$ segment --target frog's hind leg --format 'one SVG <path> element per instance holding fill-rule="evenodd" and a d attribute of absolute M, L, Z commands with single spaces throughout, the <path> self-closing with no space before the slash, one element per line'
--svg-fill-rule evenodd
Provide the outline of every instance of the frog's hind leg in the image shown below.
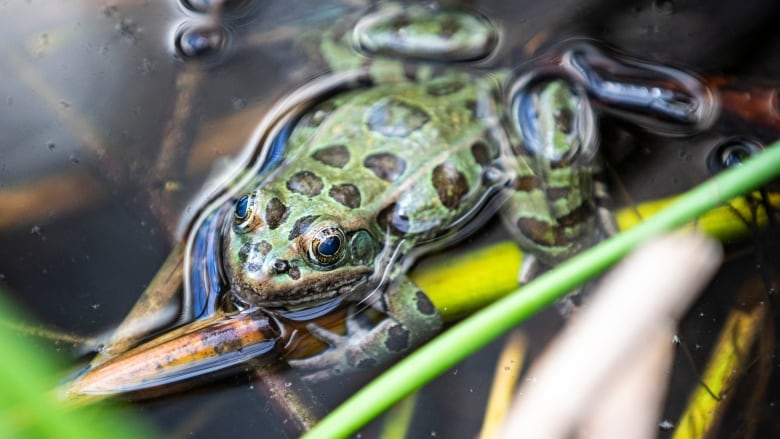
<path fill-rule="evenodd" d="M 612 205 L 612 199 L 608 191 L 606 183 L 600 179 L 596 179 L 594 182 L 595 216 L 597 229 L 599 233 L 599 240 L 606 239 L 619 234 L 619 228 L 615 217 L 611 209 Z"/>
<path fill-rule="evenodd" d="M 311 334 L 329 345 L 328 349 L 313 357 L 290 361 L 290 365 L 299 370 L 307 381 L 316 382 L 353 370 L 370 368 L 398 357 L 431 338 L 442 328 L 443 320 L 430 299 L 410 280 L 404 275 L 387 285 L 385 292 L 372 303 L 372 307 L 385 314 L 385 318 L 374 324 L 355 306 L 351 307 L 346 323 L 347 331 L 344 335 L 337 334 L 313 324 L 306 325 Z"/>

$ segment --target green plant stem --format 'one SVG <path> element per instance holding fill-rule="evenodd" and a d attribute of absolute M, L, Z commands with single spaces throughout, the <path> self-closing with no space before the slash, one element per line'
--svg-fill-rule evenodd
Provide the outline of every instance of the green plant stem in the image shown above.
<path fill-rule="evenodd" d="M 57 360 L 17 333 L 8 330 L 0 326 L 0 351 L 5 356 L 0 363 L 0 438 L 81 438 L 85 439 L 110 437 L 116 439 L 146 437 L 155 437 L 143 426 L 105 407 L 95 407 L 75 409 L 64 406 L 51 390 L 55 385 L 60 372 L 56 366 Z M 0 319 L 10 320 L 19 313 L 6 297 L 7 293 L 0 289 Z"/>
<path fill-rule="evenodd" d="M 408 394 L 444 372 L 468 356 L 538 311 L 557 300 L 581 284 L 603 272 L 641 243 L 664 232 L 682 226 L 725 201 L 759 187 L 780 174 L 780 142 L 776 142 L 763 152 L 740 166 L 730 169 L 687 192 L 676 202 L 638 226 L 620 234 L 567 261 L 530 283 L 464 320 L 404 359 L 352 396 L 312 429 L 304 438 L 331 438 L 346 437 Z"/>

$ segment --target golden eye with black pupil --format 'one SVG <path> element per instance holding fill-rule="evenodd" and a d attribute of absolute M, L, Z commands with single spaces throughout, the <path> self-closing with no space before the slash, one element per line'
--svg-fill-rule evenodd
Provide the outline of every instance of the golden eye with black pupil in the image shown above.
<path fill-rule="evenodd" d="M 339 262 L 344 251 L 345 239 L 343 232 L 340 228 L 334 227 L 329 227 L 319 230 L 310 242 L 309 254 L 310 258 L 315 264 L 326 267 Z"/>
<path fill-rule="evenodd" d="M 236 201 L 233 218 L 234 220 L 234 228 L 236 232 L 245 232 L 251 230 L 256 225 L 255 216 L 255 208 L 256 200 L 253 194 L 245 194 Z"/>

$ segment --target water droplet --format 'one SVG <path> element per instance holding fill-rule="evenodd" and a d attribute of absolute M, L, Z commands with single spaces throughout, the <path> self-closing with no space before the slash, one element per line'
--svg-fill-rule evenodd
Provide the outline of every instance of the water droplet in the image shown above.
<path fill-rule="evenodd" d="M 124 18 L 117 21 L 115 25 L 115 30 L 118 35 L 123 39 L 129 42 L 135 43 L 140 39 L 141 29 L 133 20 Z"/>
<path fill-rule="evenodd" d="M 247 104 L 245 99 L 237 97 L 235 97 L 231 99 L 231 103 L 234 109 L 237 110 L 241 110 L 245 108 Z"/>
<path fill-rule="evenodd" d="M 101 12 L 105 17 L 112 18 L 116 18 L 118 15 L 118 9 L 116 6 L 112 5 L 108 5 L 101 8 Z"/>
<path fill-rule="evenodd" d="M 225 34 L 221 29 L 208 26 L 195 26 L 191 27 L 185 27 L 177 34 L 177 38 L 175 43 L 177 51 L 180 55 L 186 58 L 192 58 L 201 57 L 214 54 L 220 50 L 225 44 Z"/>
<path fill-rule="evenodd" d="M 90 305 L 93 310 L 98 310 L 101 306 L 101 304 L 99 303 L 95 303 L 91 305 Z"/>
<path fill-rule="evenodd" d="M 140 65 L 139 64 L 138 71 L 143 75 L 148 75 L 152 73 L 157 70 L 159 64 L 156 60 L 149 58 L 143 58 Z"/>
<path fill-rule="evenodd" d="M 662 420 L 658 425 L 661 430 L 666 431 L 670 431 L 674 428 L 674 424 L 671 421 L 667 420 Z"/>
<path fill-rule="evenodd" d="M 290 381 L 286 381 L 288 382 L 285 382 L 285 387 L 289 387 L 288 388 L 292 386 L 292 383 Z"/>

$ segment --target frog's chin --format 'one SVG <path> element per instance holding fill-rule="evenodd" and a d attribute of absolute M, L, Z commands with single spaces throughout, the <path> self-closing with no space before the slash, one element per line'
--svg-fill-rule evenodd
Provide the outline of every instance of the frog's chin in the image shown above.
<path fill-rule="evenodd" d="M 316 306 L 332 299 L 345 296 L 358 291 L 362 291 L 370 282 L 375 272 L 369 267 L 338 272 L 312 272 L 295 281 L 284 284 L 273 282 L 272 278 L 265 282 L 257 282 L 250 285 L 236 285 L 232 290 L 234 295 L 246 303 L 254 306 L 272 308 L 301 309 L 311 306 Z"/>

